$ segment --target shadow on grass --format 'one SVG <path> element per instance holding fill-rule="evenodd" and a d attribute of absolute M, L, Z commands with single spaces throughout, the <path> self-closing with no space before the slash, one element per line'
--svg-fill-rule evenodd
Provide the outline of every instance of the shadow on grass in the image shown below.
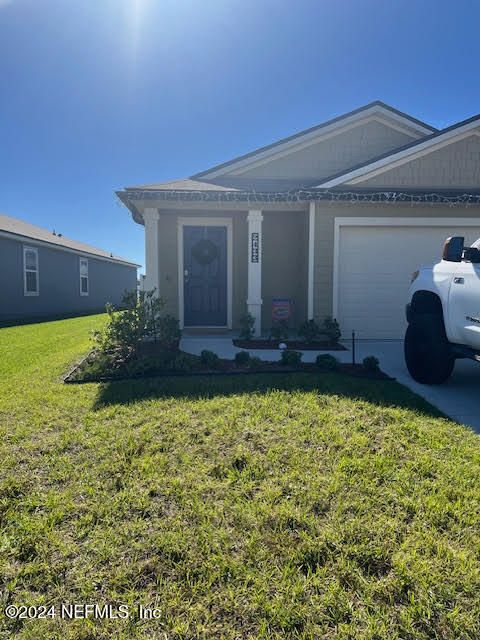
<path fill-rule="evenodd" d="M 241 376 L 213 376 L 145 378 L 141 380 L 134 380 L 111 382 L 102 384 L 94 404 L 94 411 L 113 405 L 126 405 L 145 400 L 179 398 L 197 399 L 238 394 L 263 393 L 274 390 L 291 391 L 310 391 L 315 390 L 322 394 L 337 395 L 348 398 L 364 400 L 378 406 L 407 408 L 421 412 L 430 417 L 443 417 L 442 413 L 422 398 L 395 381 L 371 380 L 352 377 L 342 374 L 308 373 L 297 373 L 293 374 L 257 374 Z"/>

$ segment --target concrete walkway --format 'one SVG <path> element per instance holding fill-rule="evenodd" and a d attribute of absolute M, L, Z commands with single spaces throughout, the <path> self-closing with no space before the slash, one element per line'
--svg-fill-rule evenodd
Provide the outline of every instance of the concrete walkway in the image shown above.
<path fill-rule="evenodd" d="M 480 434 L 480 365 L 469 360 L 457 361 L 453 375 L 445 384 L 436 386 L 421 385 L 413 380 L 406 369 L 403 356 L 403 341 L 358 341 L 356 349 L 358 363 L 366 356 L 373 355 L 379 359 L 381 369 L 438 408 L 444 413 L 461 424 L 465 424 Z M 180 346 L 182 350 L 198 355 L 204 348 L 213 351 L 223 358 L 232 358 L 240 349 L 233 346 L 231 334 L 227 336 L 193 336 L 183 337 Z M 249 350 L 250 354 L 266 360 L 276 361 L 280 359 L 280 349 L 270 350 Z M 346 343 L 348 351 L 321 352 L 330 353 L 343 362 L 351 362 L 350 345 Z M 303 351 L 303 362 L 314 362 L 319 352 L 313 351 Z"/>

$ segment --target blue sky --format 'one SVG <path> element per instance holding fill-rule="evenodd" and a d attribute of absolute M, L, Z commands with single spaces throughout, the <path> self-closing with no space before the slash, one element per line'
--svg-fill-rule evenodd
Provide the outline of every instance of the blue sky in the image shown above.
<path fill-rule="evenodd" d="M 126 209 L 118 205 L 113 191 L 125 186 L 184 177 L 379 98 L 440 128 L 480 112 L 478 29 L 480 6 L 475 1 L 383 0 L 109 0 L 0 0 L 0 212 L 24 219 L 143 263 L 143 228 L 132 222 Z"/>

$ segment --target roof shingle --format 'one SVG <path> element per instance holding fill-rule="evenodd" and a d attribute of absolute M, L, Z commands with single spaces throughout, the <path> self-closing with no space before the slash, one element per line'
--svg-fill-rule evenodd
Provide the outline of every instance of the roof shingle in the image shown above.
<path fill-rule="evenodd" d="M 0 232 L 8 233 L 30 239 L 44 242 L 84 253 L 133 266 L 139 266 L 139 265 L 121 257 L 87 244 L 70 239 L 60 234 L 54 234 L 53 232 L 21 220 L 5 215 L 0 215 Z"/>

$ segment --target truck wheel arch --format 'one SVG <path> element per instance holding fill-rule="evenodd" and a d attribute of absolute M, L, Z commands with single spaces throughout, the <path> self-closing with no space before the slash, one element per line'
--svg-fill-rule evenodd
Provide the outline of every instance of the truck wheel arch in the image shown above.
<path fill-rule="evenodd" d="M 428 314 L 431 315 L 440 316 L 443 320 L 443 309 L 440 297 L 434 292 L 421 290 L 415 292 L 412 298 L 409 311 L 412 316 Z"/>

